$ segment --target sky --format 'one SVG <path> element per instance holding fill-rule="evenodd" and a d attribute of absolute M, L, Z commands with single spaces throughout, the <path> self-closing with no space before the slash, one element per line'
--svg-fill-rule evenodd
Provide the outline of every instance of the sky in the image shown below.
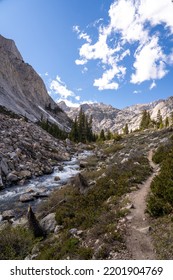
<path fill-rule="evenodd" d="M 51 97 L 56 101 L 66 101 L 67 105 L 74 106 L 87 102 L 102 102 L 120 109 L 134 104 L 147 103 L 160 99 L 164 99 L 173 95 L 172 81 L 173 77 L 173 0 L 167 0 L 0 0 L 0 34 L 5 37 L 14 40 L 25 62 L 31 64 L 43 80 Z"/>

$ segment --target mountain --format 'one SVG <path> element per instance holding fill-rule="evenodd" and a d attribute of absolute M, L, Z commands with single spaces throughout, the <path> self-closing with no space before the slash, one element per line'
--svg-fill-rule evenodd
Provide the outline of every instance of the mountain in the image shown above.
<path fill-rule="evenodd" d="M 25 63 L 13 40 L 7 39 L 0 35 L 0 106 L 7 108 L 9 110 L 26 117 L 33 122 L 37 122 L 42 118 L 49 119 L 50 122 L 54 122 L 62 129 L 69 131 L 71 126 L 71 121 L 67 115 L 62 111 L 49 95 L 43 82 L 41 78 L 32 67 L 32 66 L 27 63 Z"/>
<path fill-rule="evenodd" d="M 70 118 L 75 119 L 79 112 L 81 107 L 86 115 L 91 116 L 92 114 L 93 120 L 93 130 L 98 133 L 101 129 L 108 130 L 115 132 L 122 132 L 123 127 L 127 124 L 129 129 L 133 131 L 139 128 L 141 120 L 141 115 L 143 110 L 149 111 L 152 119 L 156 119 L 158 111 L 160 110 L 163 120 L 173 112 L 173 97 L 169 97 L 168 99 L 155 101 L 147 104 L 139 104 L 127 107 L 121 110 L 113 107 L 110 105 L 106 105 L 102 103 L 84 104 L 80 105 L 80 107 L 69 107 L 62 101 L 58 103 L 58 106 L 64 110 Z"/>

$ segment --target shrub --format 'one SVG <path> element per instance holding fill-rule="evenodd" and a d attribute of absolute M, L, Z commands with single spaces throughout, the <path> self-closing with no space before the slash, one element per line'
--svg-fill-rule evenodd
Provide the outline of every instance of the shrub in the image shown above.
<path fill-rule="evenodd" d="M 12 228 L 11 226 L 7 226 L 9 227 L 5 227 L 1 232 L 0 230 L 0 259 L 5 260 L 14 259 L 12 260 L 23 259 L 29 254 L 31 249 L 32 249 L 34 240 L 33 236 L 30 231 L 24 228 L 20 227 Z"/>

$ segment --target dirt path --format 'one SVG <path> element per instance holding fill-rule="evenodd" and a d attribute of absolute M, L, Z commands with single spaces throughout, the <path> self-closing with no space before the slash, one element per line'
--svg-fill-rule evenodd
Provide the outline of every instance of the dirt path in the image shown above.
<path fill-rule="evenodd" d="M 147 216 L 145 212 L 146 206 L 146 198 L 149 191 L 151 183 L 154 177 L 158 174 L 159 170 L 157 165 L 152 162 L 152 151 L 150 151 L 148 157 L 150 164 L 153 169 L 152 175 L 141 185 L 139 190 L 133 192 L 129 194 L 129 199 L 134 206 L 134 207 L 131 211 L 130 215 L 127 216 L 128 221 L 127 228 L 127 237 L 126 242 L 127 248 L 131 254 L 132 258 L 137 260 L 148 259 L 152 260 L 157 258 L 156 257 L 152 243 L 150 235 L 150 230 L 151 230 Z"/>

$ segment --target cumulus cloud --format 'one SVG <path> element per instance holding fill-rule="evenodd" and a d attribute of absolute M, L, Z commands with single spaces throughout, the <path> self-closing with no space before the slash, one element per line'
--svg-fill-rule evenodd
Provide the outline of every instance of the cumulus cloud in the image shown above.
<path fill-rule="evenodd" d="M 78 26 L 74 27 L 79 39 L 84 39 L 87 41 L 79 48 L 79 58 L 75 60 L 76 65 L 86 65 L 91 59 L 99 62 L 103 71 L 102 76 L 94 79 L 93 85 L 100 90 L 109 89 L 113 89 L 114 90 L 119 88 L 119 83 L 122 82 L 126 75 L 127 66 L 125 62 L 126 57 L 129 56 L 133 64 L 132 72 L 130 76 L 130 83 L 139 84 L 149 80 L 155 80 L 163 78 L 168 73 L 167 64 L 172 64 L 173 60 L 173 54 L 161 44 L 161 39 L 159 31 L 151 32 L 154 27 L 160 24 L 171 34 L 173 34 L 173 3 L 169 0 L 116 0 L 111 4 L 108 12 L 109 22 L 107 25 L 103 25 L 103 20 L 98 29 L 98 39 L 93 44 L 90 37 L 86 32 L 81 32 Z M 100 24 L 98 20 L 97 25 Z M 152 89 L 155 85 L 153 83 Z"/>
<path fill-rule="evenodd" d="M 137 83 L 141 83 L 144 81 L 154 79 L 160 79 L 164 77 L 167 73 L 166 66 L 164 62 L 166 58 L 161 48 L 158 43 L 158 39 L 157 37 L 153 37 L 150 42 L 149 42 L 141 48 L 137 49 L 135 56 L 135 61 L 133 65 L 136 71 L 134 75 L 133 73 L 131 77 L 131 82 L 136 84 Z"/>
<path fill-rule="evenodd" d="M 63 98 L 67 98 L 71 96 L 75 96 L 74 92 L 68 89 L 66 85 L 62 80 L 61 82 L 61 79 L 57 74 L 56 79 L 52 80 L 50 84 L 50 90 L 59 95 L 59 97 Z"/>

